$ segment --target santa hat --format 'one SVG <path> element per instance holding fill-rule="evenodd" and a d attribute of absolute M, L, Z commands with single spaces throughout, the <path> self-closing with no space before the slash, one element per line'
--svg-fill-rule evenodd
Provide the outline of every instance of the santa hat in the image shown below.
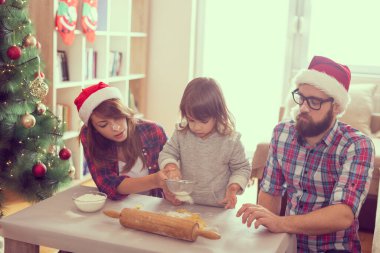
<path fill-rule="evenodd" d="M 302 70 L 294 77 L 294 82 L 298 88 L 302 84 L 307 84 L 312 85 L 316 87 L 324 92 L 328 95 L 334 98 L 335 103 L 339 104 L 339 113 L 343 114 L 347 107 L 350 101 L 350 98 L 348 92 L 351 78 L 351 74 L 350 70 L 347 66 L 337 63 L 330 59 L 325 57 L 319 56 L 314 56 L 307 70 Z"/>
<path fill-rule="evenodd" d="M 86 126 L 91 115 L 93 110 L 100 104 L 104 101 L 110 99 L 122 99 L 122 95 L 118 89 L 110 86 L 102 82 L 94 85 L 81 90 L 82 91 L 74 101 L 75 104 L 79 113 L 79 116 Z"/>

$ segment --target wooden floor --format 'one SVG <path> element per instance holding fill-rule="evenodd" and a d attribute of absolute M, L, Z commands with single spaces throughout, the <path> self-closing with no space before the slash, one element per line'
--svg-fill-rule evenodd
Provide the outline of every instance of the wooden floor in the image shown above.
<path fill-rule="evenodd" d="M 257 182 L 255 179 L 251 184 L 246 190 L 243 196 L 239 196 L 239 203 L 245 203 L 249 202 L 252 203 L 256 203 L 257 199 L 256 200 L 257 192 Z M 16 200 L 18 198 L 13 196 L 9 204 L 6 205 L 5 215 L 9 215 L 29 206 L 30 204 L 23 201 Z M 361 241 L 362 249 L 362 253 L 371 253 L 373 237 L 373 233 L 359 232 L 359 236 Z M 40 253 L 56 253 L 59 251 L 56 249 L 50 248 L 42 246 L 40 248 Z M 89 181 L 83 184 L 85 185 L 92 186 L 94 185 L 92 181 Z M 1 253 L 1 248 L 0 251 Z"/>

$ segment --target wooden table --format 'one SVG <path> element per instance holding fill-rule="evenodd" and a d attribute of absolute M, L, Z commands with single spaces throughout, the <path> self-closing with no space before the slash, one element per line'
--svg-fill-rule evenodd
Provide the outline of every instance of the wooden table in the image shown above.
<path fill-rule="evenodd" d="M 217 229 L 222 236 L 220 240 L 210 240 L 200 237 L 194 242 L 189 242 L 125 228 L 120 225 L 118 220 L 106 216 L 100 211 L 93 213 L 84 213 L 76 209 L 71 198 L 75 192 L 85 192 L 94 188 L 83 186 L 76 186 L 9 216 L 0 219 L 0 234 L 5 237 L 5 253 L 15 252 L 19 253 L 26 252 L 37 253 L 40 245 L 80 253 L 132 252 L 136 253 L 169 252 L 202 252 L 207 253 L 216 252 L 220 253 L 227 252 L 245 252 L 252 251 L 264 253 L 285 252 L 296 252 L 296 236 L 284 233 L 276 234 L 268 232 L 265 228 L 253 229 L 241 224 L 241 218 L 236 218 L 237 209 L 232 210 L 196 205 L 186 205 L 179 207 L 174 207 L 164 200 L 157 198 L 135 194 L 122 201 L 114 201 L 108 200 L 103 210 L 110 209 L 118 211 L 125 207 L 133 208 L 139 206 L 144 210 L 159 212 L 174 211 L 182 207 L 189 211 L 199 213 L 209 226 Z M 242 204 L 238 203 L 237 208 Z"/>

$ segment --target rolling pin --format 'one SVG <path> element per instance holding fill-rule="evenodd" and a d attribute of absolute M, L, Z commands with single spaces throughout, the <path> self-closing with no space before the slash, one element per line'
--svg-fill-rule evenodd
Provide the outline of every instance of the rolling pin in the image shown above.
<path fill-rule="evenodd" d="M 201 230 L 198 223 L 184 218 L 173 217 L 162 214 L 139 210 L 140 209 L 123 208 L 121 213 L 111 210 L 106 210 L 102 212 L 108 216 L 114 218 L 119 218 L 119 223 L 125 227 L 161 235 L 192 242 L 196 240 L 198 236 L 201 236 L 209 239 L 216 240 L 222 237 L 214 231 L 205 230 Z"/>

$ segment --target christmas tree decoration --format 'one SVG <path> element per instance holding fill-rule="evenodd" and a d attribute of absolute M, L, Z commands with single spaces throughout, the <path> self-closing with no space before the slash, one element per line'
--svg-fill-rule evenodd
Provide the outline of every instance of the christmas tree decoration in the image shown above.
<path fill-rule="evenodd" d="M 61 149 L 59 153 L 59 157 L 63 160 L 68 160 L 71 156 L 71 150 L 65 147 Z"/>
<path fill-rule="evenodd" d="M 50 145 L 47 151 L 49 151 L 47 152 L 53 155 L 55 155 L 57 150 L 56 146 L 54 145 Z"/>
<path fill-rule="evenodd" d="M 12 7 L 14 7 L 20 9 L 24 8 L 26 3 L 26 0 L 14 0 L 13 4 L 12 2 Z"/>
<path fill-rule="evenodd" d="M 21 117 L 21 124 L 26 128 L 31 128 L 35 126 L 36 122 L 36 120 L 34 116 L 28 113 L 27 113 Z"/>
<path fill-rule="evenodd" d="M 83 0 L 82 17 L 81 24 L 82 22 L 82 30 L 83 32 L 86 36 L 87 41 L 91 42 L 92 44 L 95 40 L 95 32 L 97 27 L 98 15 L 97 4 L 97 0 Z"/>
<path fill-rule="evenodd" d="M 37 78 L 30 82 L 29 89 L 30 87 L 30 92 L 32 95 L 40 100 L 42 100 L 48 93 L 48 85 L 45 83 L 43 78 L 39 77 L 37 77 Z"/>
<path fill-rule="evenodd" d="M 47 171 L 47 167 L 41 162 L 39 162 L 33 166 L 32 171 L 33 174 L 35 178 L 42 178 L 46 175 Z"/>
<path fill-rule="evenodd" d="M 41 77 L 39 78 L 45 79 L 45 74 L 42 72 L 37 72 L 34 74 L 34 78 Z"/>
<path fill-rule="evenodd" d="M 7 51 L 7 55 L 10 59 L 15 60 L 19 59 L 21 57 L 22 53 L 22 52 L 21 48 L 15 45 L 13 45 L 9 47 Z"/>
<path fill-rule="evenodd" d="M 24 38 L 23 42 L 23 46 L 26 47 L 35 47 L 37 45 L 37 41 L 35 37 L 30 34 L 29 34 Z"/>
<path fill-rule="evenodd" d="M 38 103 L 36 106 L 36 108 L 37 114 L 42 115 L 43 113 L 44 115 L 47 109 L 46 105 L 45 105 L 42 103 Z"/>
<path fill-rule="evenodd" d="M 76 0 L 59 0 L 58 7 L 55 20 L 56 29 L 59 33 L 60 34 L 62 39 L 65 44 L 70 45 L 72 44 L 75 38 L 74 32 L 76 27 L 77 19 L 77 9 L 78 1 Z"/>
<path fill-rule="evenodd" d="M 50 196 L 62 186 L 71 181 L 68 171 L 70 167 L 69 160 L 61 160 L 56 151 L 52 153 L 47 151 L 52 147 L 60 147 L 64 146 L 62 125 L 58 117 L 51 112 L 42 101 L 48 92 L 48 82 L 44 76 L 41 68 L 39 44 L 36 38 L 45 36 L 44 31 L 40 31 L 40 34 L 36 34 L 28 15 L 28 0 L 0 0 L 0 49 L 2 53 L 0 57 L 0 188 L 18 193 L 25 201 L 36 202 Z M 0 210 L 3 206 L 2 190 L 0 191 Z M 33 4 L 39 4 L 39 1 L 33 1 Z"/>
<path fill-rule="evenodd" d="M 68 169 L 68 174 L 70 177 L 70 178 L 74 179 L 75 175 L 75 172 L 76 170 L 74 166 L 70 166 L 69 171 Z"/>

